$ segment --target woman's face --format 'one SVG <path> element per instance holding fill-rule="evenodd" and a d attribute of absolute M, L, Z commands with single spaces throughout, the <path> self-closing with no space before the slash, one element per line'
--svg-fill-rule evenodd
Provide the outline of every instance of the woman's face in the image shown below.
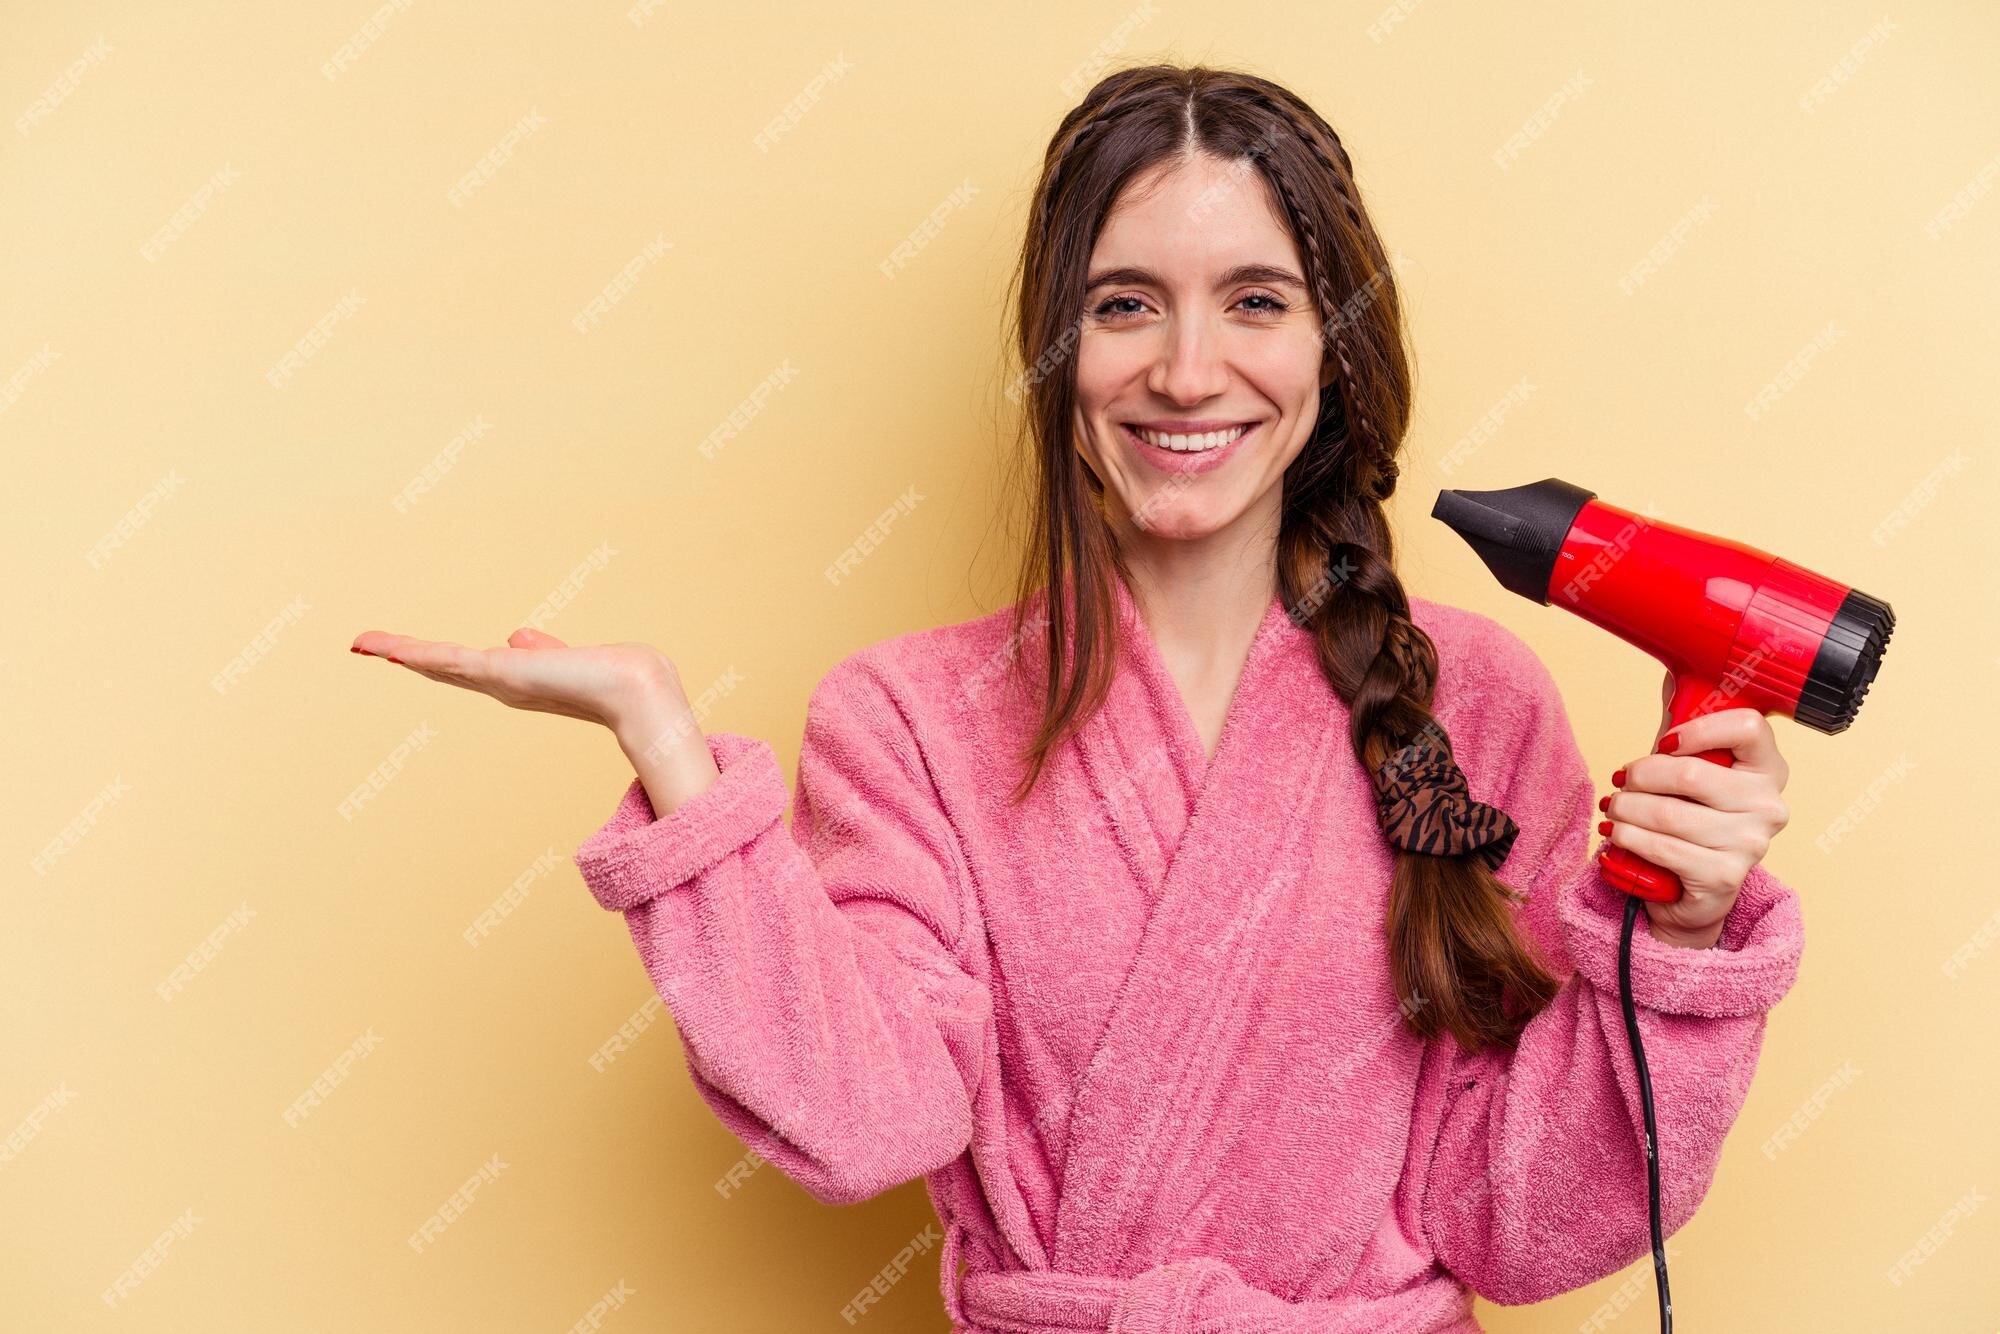
<path fill-rule="evenodd" d="M 1270 188 L 1256 170 L 1203 154 L 1135 178 L 1114 205 L 1091 256 L 1077 354 L 1075 445 L 1105 487 L 1107 505 L 1123 537 L 1134 524 L 1156 539 L 1194 540 L 1210 536 L 1246 519 L 1275 533 L 1283 474 L 1316 425 L 1320 388 L 1331 380 L 1298 247 L 1279 217 Z"/>

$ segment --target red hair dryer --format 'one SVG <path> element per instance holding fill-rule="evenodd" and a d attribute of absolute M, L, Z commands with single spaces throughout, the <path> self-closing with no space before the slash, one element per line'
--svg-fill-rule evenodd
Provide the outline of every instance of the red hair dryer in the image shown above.
<path fill-rule="evenodd" d="M 1890 605 L 1859 590 L 1745 544 L 1686 529 L 1598 501 L 1593 492 L 1554 478 L 1495 491 L 1442 490 L 1431 513 L 1461 535 L 1504 586 L 1543 605 L 1557 604 L 1659 658 L 1671 673 L 1670 728 L 1705 713 L 1741 706 L 1790 717 L 1823 733 L 1837 733 L 1853 722 L 1895 625 Z M 1602 858 L 1606 880 L 1638 898 L 1671 903 L 1682 895 L 1679 877 L 1615 845 Z M 1732 752 L 1716 749 L 1699 757 L 1728 766 Z"/>

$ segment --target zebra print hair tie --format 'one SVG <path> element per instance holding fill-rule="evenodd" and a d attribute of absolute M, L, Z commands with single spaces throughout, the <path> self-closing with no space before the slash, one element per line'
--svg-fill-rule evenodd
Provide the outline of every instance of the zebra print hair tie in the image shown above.
<path fill-rule="evenodd" d="M 1470 799 L 1466 778 L 1449 753 L 1421 739 L 1410 743 L 1390 755 L 1374 773 L 1378 818 L 1389 842 L 1408 851 L 1439 856 L 1476 852 L 1496 873 L 1520 831 L 1511 817 L 1497 807 Z"/>

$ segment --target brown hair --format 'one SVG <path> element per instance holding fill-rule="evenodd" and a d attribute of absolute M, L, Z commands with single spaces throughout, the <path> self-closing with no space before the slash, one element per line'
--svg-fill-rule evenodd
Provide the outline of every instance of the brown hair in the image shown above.
<path fill-rule="evenodd" d="M 1063 119 L 1047 150 L 1017 271 L 1016 342 L 1022 365 L 1023 429 L 1032 434 L 1038 469 L 1026 555 L 1019 570 L 1013 644 L 1023 645 L 1031 601 L 1047 616 L 1042 721 L 1022 757 L 1027 773 L 1015 797 L 1031 792 L 1052 750 L 1103 703 L 1111 672 L 1097 645 L 1116 640 L 1116 598 L 1108 577 L 1127 568 L 1099 508 L 1104 488 L 1073 447 L 1074 364 L 1090 254 L 1119 188 L 1156 164 L 1201 152 L 1261 174 L 1298 241 L 1335 375 L 1323 391 L 1313 435 L 1284 475 L 1277 563 L 1278 591 L 1292 620 L 1313 634 L 1324 673 L 1351 711 L 1351 743 L 1367 772 L 1419 735 L 1448 750 L 1450 741 L 1430 710 L 1437 673 L 1436 647 L 1411 620 L 1382 503 L 1393 493 L 1413 392 L 1396 284 L 1380 240 L 1361 205 L 1349 158 L 1333 128 L 1297 96 L 1268 80 L 1235 71 L 1155 64 L 1108 74 Z M 1424 1038 L 1449 1031 L 1467 1051 L 1516 1041 L 1522 1026 L 1554 996 L 1557 983 L 1516 934 L 1511 904 L 1523 901 L 1474 854 L 1434 856 L 1396 849 L 1386 926 L 1394 980 L 1409 1027 Z"/>

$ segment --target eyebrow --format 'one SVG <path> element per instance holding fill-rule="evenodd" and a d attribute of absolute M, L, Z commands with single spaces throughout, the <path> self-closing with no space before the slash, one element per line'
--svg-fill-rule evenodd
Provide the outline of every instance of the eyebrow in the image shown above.
<path fill-rule="evenodd" d="M 1222 275 L 1217 285 L 1219 290 L 1247 283 L 1290 286 L 1304 292 L 1305 284 L 1297 274 L 1287 268 L 1266 264 L 1255 263 L 1236 266 Z M 1162 287 L 1166 285 L 1152 271 L 1139 267 L 1127 266 L 1100 272 L 1089 279 L 1086 292 L 1111 284 L 1130 284 Z"/>

